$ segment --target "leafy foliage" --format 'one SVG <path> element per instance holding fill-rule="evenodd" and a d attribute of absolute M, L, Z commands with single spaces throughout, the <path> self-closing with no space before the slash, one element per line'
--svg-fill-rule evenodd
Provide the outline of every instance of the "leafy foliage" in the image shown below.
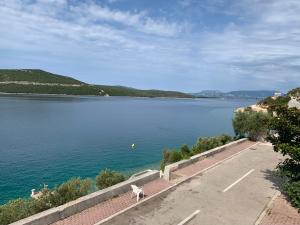
<path fill-rule="evenodd" d="M 293 108 L 288 108 L 284 106 L 278 106 L 273 109 L 276 115 L 272 118 L 270 126 L 271 131 L 268 138 L 274 146 L 274 150 L 288 157 L 285 161 L 279 164 L 277 168 L 279 173 L 284 179 L 284 183 L 283 187 L 284 191 L 290 200 L 292 204 L 300 209 L 300 110 Z"/>
<path fill-rule="evenodd" d="M 176 150 L 177 149 L 170 150 L 172 149 L 167 149 L 163 151 L 163 161 L 162 159 L 160 167 L 162 171 L 163 169 L 164 171 L 165 166 L 172 163 L 179 161 L 183 159 L 183 156 L 181 152 Z"/>
<path fill-rule="evenodd" d="M 287 96 L 280 96 L 274 99 L 275 98 L 269 97 L 268 97 L 264 99 L 257 103 L 260 105 L 262 105 L 268 107 L 272 107 L 280 105 L 282 106 L 286 106 L 288 103 L 290 99 L 290 96 L 286 95 Z"/>
<path fill-rule="evenodd" d="M 21 199 L 12 200 L 5 204 L 0 206 L 0 224 L 4 225 L 9 224 L 13 222 L 37 213 L 35 210 L 34 204 L 34 200 L 32 199 L 23 199 L 19 198 Z"/>
<path fill-rule="evenodd" d="M 285 183 L 284 186 L 284 190 L 288 197 L 291 202 L 292 205 L 298 208 L 299 212 L 300 210 L 300 181 L 296 181 L 289 183 Z"/>
<path fill-rule="evenodd" d="M 5 225 L 32 215 L 53 207 L 55 207 L 76 199 L 85 195 L 89 192 L 92 182 L 88 179 L 81 180 L 80 178 L 74 178 L 49 191 L 44 191 L 42 196 L 37 199 L 25 199 L 27 198 L 13 200 L 3 205 L 0 205 L 0 224 Z"/>
<path fill-rule="evenodd" d="M 163 158 L 160 166 L 161 170 L 164 170 L 165 166 L 179 161 L 183 159 L 187 159 L 194 155 L 198 154 L 216 147 L 223 145 L 232 141 L 233 139 L 231 136 L 227 135 L 220 135 L 220 136 L 205 138 L 200 138 L 198 139 L 196 144 L 195 144 L 190 151 L 189 147 L 186 145 L 182 145 L 180 149 L 180 150 L 173 149 L 169 150 L 171 149 L 164 150 L 163 154 Z"/>
<path fill-rule="evenodd" d="M 192 148 L 192 155 L 198 154 L 203 152 L 214 148 L 225 144 L 232 141 L 233 139 L 231 136 L 227 135 L 219 135 L 221 136 L 211 137 L 199 138 L 197 142 Z"/>
<path fill-rule="evenodd" d="M 180 149 L 182 157 L 185 158 L 189 158 L 190 154 L 191 156 L 191 151 L 188 146 L 189 145 L 183 144 L 185 145 L 182 145 Z"/>
<path fill-rule="evenodd" d="M 248 137 L 252 140 L 257 140 L 261 137 L 265 136 L 267 134 L 269 122 L 271 117 L 269 114 L 261 112 L 257 112 L 250 110 L 246 110 L 242 112 L 236 112 L 233 121 L 233 127 L 236 134 L 237 135 L 241 137 Z"/>
<path fill-rule="evenodd" d="M 122 174 L 115 171 L 111 171 L 111 170 L 106 169 L 102 171 L 101 171 L 97 177 L 96 178 L 96 184 L 99 189 L 103 189 L 111 186 L 121 182 L 125 180 L 125 178 Z"/>
<path fill-rule="evenodd" d="M 53 207 L 61 205 L 73 200 L 74 200 L 87 194 L 88 194 L 92 184 L 92 181 L 88 179 L 82 180 L 78 178 L 74 178 L 66 182 L 55 188 L 55 190 L 47 196 L 46 194 L 46 199 L 45 199 L 48 204 L 49 205 Z"/>
<path fill-rule="evenodd" d="M 287 93 L 288 96 L 299 97 L 300 97 L 300 87 L 293 89 Z"/>

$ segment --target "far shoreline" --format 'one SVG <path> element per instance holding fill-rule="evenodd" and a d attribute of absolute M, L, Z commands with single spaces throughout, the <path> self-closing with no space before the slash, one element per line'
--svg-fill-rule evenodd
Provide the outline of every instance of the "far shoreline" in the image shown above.
<path fill-rule="evenodd" d="M 79 95 L 59 94 L 51 94 L 31 93 L 12 93 L 0 92 L 0 97 L 48 97 L 69 98 L 83 98 L 87 97 L 100 98 L 116 98 L 114 97 L 123 98 L 129 98 L 150 99 L 184 99 L 188 100 L 195 99 L 193 100 L 202 99 L 218 99 L 222 100 L 243 99 L 252 99 L 259 100 L 264 98 L 250 97 L 211 97 L 203 96 L 185 97 L 169 97 L 149 96 L 128 96 L 124 95 L 116 96 L 109 96 L 89 95 Z"/>
<path fill-rule="evenodd" d="M 76 97 L 80 98 L 85 97 L 94 97 L 105 98 L 118 97 L 137 98 L 152 99 L 150 98 L 161 99 L 218 99 L 216 98 L 221 99 L 221 97 L 204 97 L 206 96 L 200 97 L 176 97 L 169 97 L 149 96 L 128 96 L 124 95 L 116 96 L 110 96 L 90 95 L 79 95 L 59 94 L 51 94 L 31 93 L 14 93 L 0 92 L 0 97 L 4 96 L 13 97 L 23 96 L 26 97 L 67 97 L 65 98 L 72 97 Z"/>

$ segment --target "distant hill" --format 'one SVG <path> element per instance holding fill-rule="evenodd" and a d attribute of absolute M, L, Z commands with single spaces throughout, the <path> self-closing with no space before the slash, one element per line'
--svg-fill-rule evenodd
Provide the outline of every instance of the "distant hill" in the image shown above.
<path fill-rule="evenodd" d="M 84 83 L 73 78 L 65 76 L 53 74 L 42 70 L 32 69 L 23 69 L 21 70 L 0 70 L 0 82 L 21 81 L 33 82 L 42 83 L 51 83 L 70 84 L 84 84 Z"/>
<path fill-rule="evenodd" d="M 193 95 L 199 97 L 222 97 L 224 93 L 220 91 L 216 90 L 203 90 L 203 91 L 196 93 L 190 93 Z"/>
<path fill-rule="evenodd" d="M 84 95 L 107 96 L 123 96 L 146 97 L 165 97 L 188 98 L 194 97 L 192 95 L 180 92 L 173 91 L 151 90 L 143 90 L 120 86 L 96 85 L 87 84 L 73 78 L 50 73 L 42 70 L 28 69 L 10 70 L 0 70 L 0 93 L 20 93 L 43 94 L 53 94 L 76 95 Z"/>
<path fill-rule="evenodd" d="M 223 92 L 216 90 L 206 90 L 196 93 L 191 94 L 198 97 L 216 97 L 235 98 L 265 98 L 269 96 L 273 96 L 277 91 L 273 90 L 243 90 L 239 91 Z"/>

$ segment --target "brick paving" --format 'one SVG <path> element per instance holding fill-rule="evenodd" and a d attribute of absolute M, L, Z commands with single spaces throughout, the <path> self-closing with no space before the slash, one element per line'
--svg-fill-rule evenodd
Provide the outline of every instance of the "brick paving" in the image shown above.
<path fill-rule="evenodd" d="M 136 204 L 136 197 L 131 198 L 131 191 L 117 197 L 101 203 L 93 207 L 87 209 L 81 212 L 52 224 L 53 225 L 92 225 L 132 205 Z M 149 197 L 170 186 L 171 186 L 171 183 L 163 179 L 157 179 L 144 185 L 143 189 L 145 193 L 145 198 Z"/>
<path fill-rule="evenodd" d="M 52 224 L 53 225 L 93 225 L 98 222 L 107 218 L 112 215 L 125 209 L 135 204 L 136 202 L 136 198 L 131 198 L 131 191 L 126 193 L 119 196 L 98 204 L 81 212 L 64 219 Z M 214 155 L 206 158 L 194 164 L 173 172 L 180 176 L 190 176 L 212 165 L 217 162 L 233 155 L 234 154 L 247 148 L 254 144 L 254 142 L 246 141 L 236 146 Z M 143 189 L 146 195 L 146 198 L 151 196 L 173 185 L 174 184 L 163 179 L 157 179 L 144 185 Z"/>
<path fill-rule="evenodd" d="M 277 197 L 273 203 L 271 208 L 267 213 L 265 217 L 261 221 L 260 225 L 299 225 L 300 223 L 300 213 L 298 213 L 297 209 L 293 208 L 287 200 L 281 195 L 281 196 Z"/>
<path fill-rule="evenodd" d="M 216 154 L 199 161 L 193 164 L 175 171 L 172 173 L 178 176 L 191 176 L 204 169 L 207 168 L 212 165 L 235 154 L 255 144 L 255 142 L 247 141 L 245 142 L 244 142 L 219 153 Z"/>

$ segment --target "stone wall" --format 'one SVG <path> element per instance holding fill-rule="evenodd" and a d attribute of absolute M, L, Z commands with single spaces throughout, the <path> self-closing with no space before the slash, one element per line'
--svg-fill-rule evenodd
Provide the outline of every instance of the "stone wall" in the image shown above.
<path fill-rule="evenodd" d="M 134 184 L 140 186 L 153 180 L 159 178 L 159 171 L 155 170 L 149 170 L 146 172 L 131 178 L 125 181 L 115 185 L 102 190 L 97 191 L 88 195 L 82 197 L 76 200 L 70 202 L 58 207 L 47 210 L 16 222 L 11 224 L 12 225 L 48 225 L 65 218 L 80 212 L 84 210 L 116 196 L 127 192 L 131 190 L 130 184 Z"/>
<path fill-rule="evenodd" d="M 164 174 L 163 177 L 164 179 L 169 181 L 170 180 L 171 172 L 172 172 L 178 169 L 185 167 L 194 163 L 209 156 L 213 155 L 217 153 L 225 150 L 230 147 L 232 147 L 248 140 L 247 138 L 244 138 L 239 140 L 231 142 L 225 145 L 221 146 L 215 148 L 193 156 L 189 159 L 179 161 L 175 163 L 165 166 Z"/>

